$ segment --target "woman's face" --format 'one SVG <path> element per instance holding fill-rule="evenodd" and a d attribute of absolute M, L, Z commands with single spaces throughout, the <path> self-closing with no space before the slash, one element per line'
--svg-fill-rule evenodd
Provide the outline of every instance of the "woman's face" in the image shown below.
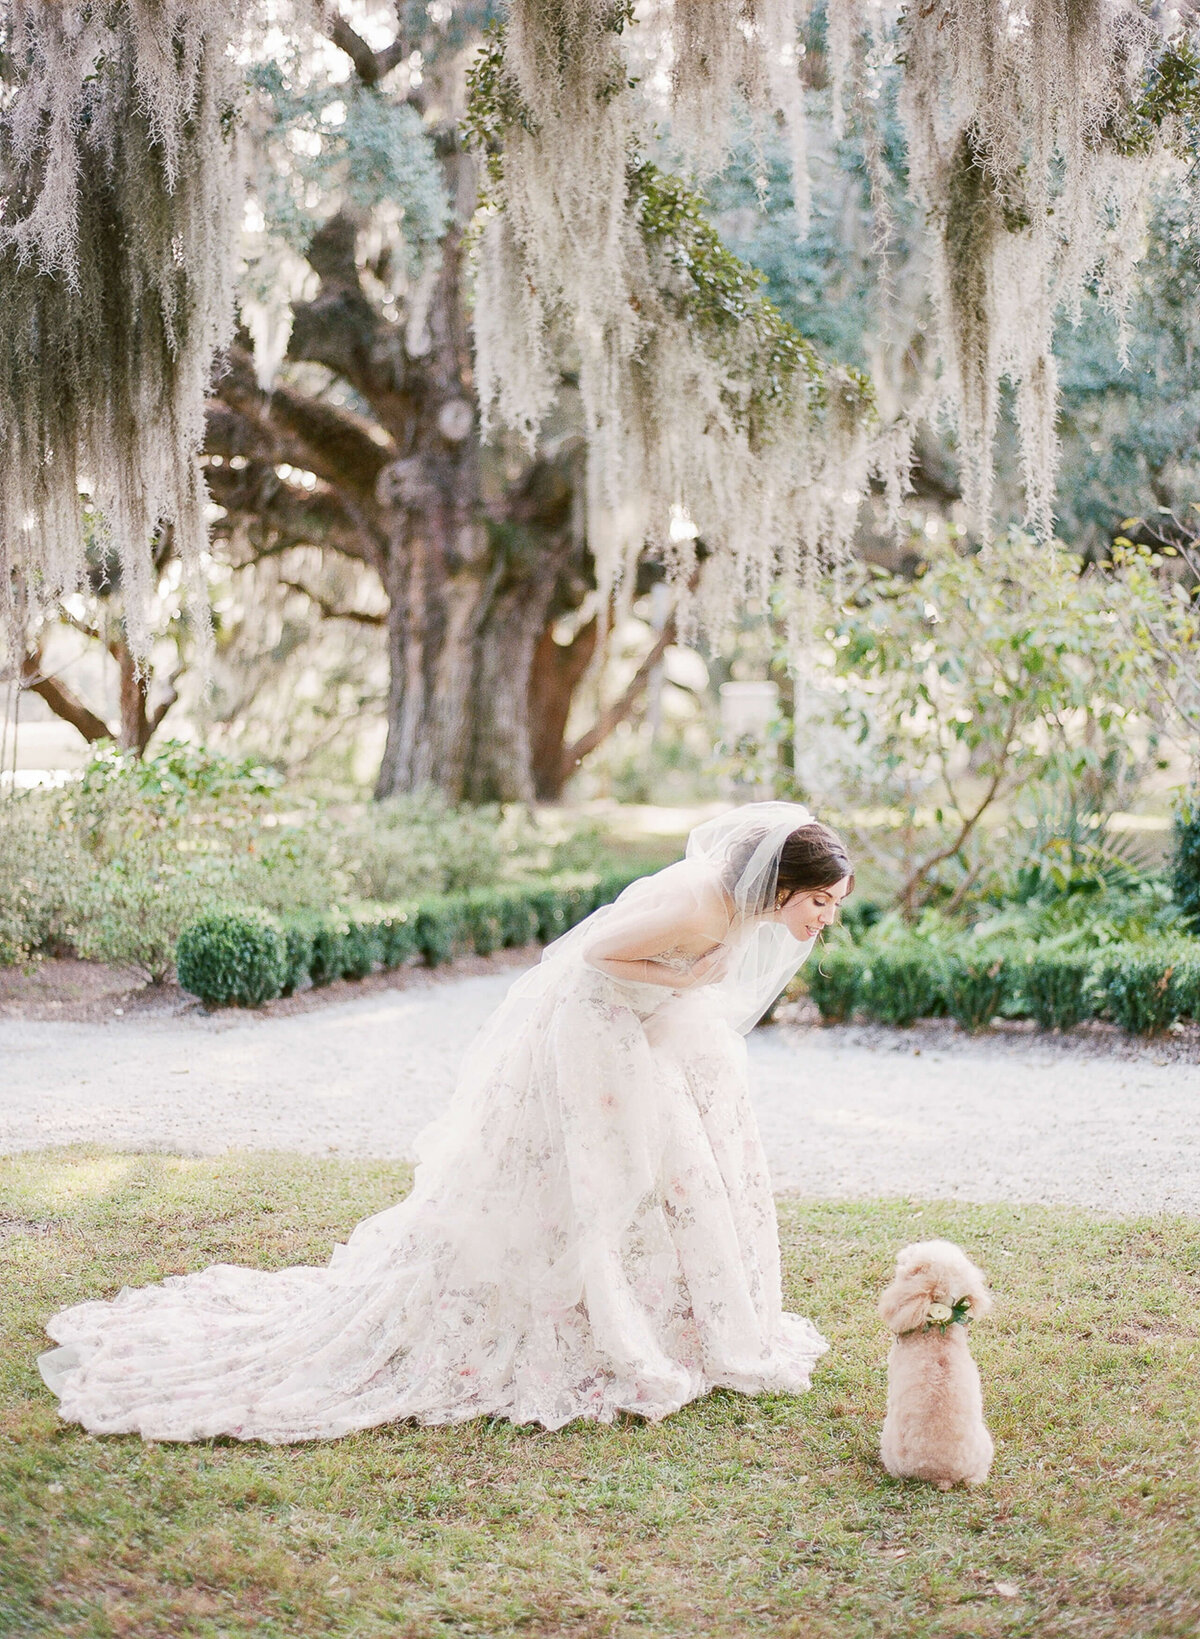
<path fill-rule="evenodd" d="M 831 887 L 798 891 L 792 894 L 777 913 L 778 918 L 797 941 L 805 942 L 815 937 L 835 920 L 838 906 L 849 890 L 849 878 L 845 878 Z"/>

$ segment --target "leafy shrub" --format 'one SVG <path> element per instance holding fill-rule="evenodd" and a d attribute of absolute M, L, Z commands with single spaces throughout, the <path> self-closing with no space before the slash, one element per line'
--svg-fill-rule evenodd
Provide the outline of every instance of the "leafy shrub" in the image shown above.
<path fill-rule="evenodd" d="M 871 899 L 859 900 L 856 895 L 841 909 L 840 922 L 851 938 L 857 943 L 861 942 L 882 919 L 885 913 L 884 908 L 879 902 Z"/>
<path fill-rule="evenodd" d="M 74 907 L 77 924 L 74 947 L 81 958 L 137 968 L 154 983 L 162 983 L 172 972 L 176 943 L 184 926 L 225 895 L 199 871 L 191 872 L 174 860 L 160 860 L 154 852 L 132 842 L 124 858 L 93 867 L 77 893 Z"/>
<path fill-rule="evenodd" d="M 991 954 L 968 956 L 952 954 L 945 959 L 943 985 L 947 1011 L 964 1030 L 974 1032 L 985 1029 L 999 1012 L 1009 995 L 1012 982 L 1012 965 L 1004 956 Z"/>
<path fill-rule="evenodd" d="M 505 816 L 496 808 L 457 808 L 435 791 L 396 796 L 371 807 L 353 827 L 348 847 L 354 858 L 350 867 L 353 891 L 363 899 L 392 903 L 431 894 L 456 893 L 492 884 L 505 875 L 508 867 L 533 851 L 534 843 L 518 815 Z"/>
<path fill-rule="evenodd" d="M 291 921 L 284 928 L 286 959 L 286 971 L 281 990 L 282 995 L 289 996 L 311 977 L 313 923 L 310 918 L 307 922 Z"/>
<path fill-rule="evenodd" d="M 1107 1013 L 1115 1023 L 1134 1034 L 1154 1035 L 1197 1010 L 1200 1000 L 1200 963 L 1176 947 L 1146 946 L 1117 947 L 1097 963 L 1096 987 Z"/>
<path fill-rule="evenodd" d="M 479 890 L 462 897 L 461 922 L 463 934 L 471 943 L 476 954 L 486 956 L 501 948 L 503 941 L 502 904 L 497 892 L 488 890 Z"/>
<path fill-rule="evenodd" d="M 499 895 L 501 932 L 501 942 L 505 948 L 520 947 L 537 939 L 540 919 L 533 905 L 529 890 L 519 891 L 505 891 Z"/>
<path fill-rule="evenodd" d="M 931 944 L 916 939 L 871 948 L 861 975 L 858 1002 L 868 1016 L 882 1023 L 903 1027 L 911 1026 L 918 1018 L 945 1014 L 945 958 L 943 952 Z"/>
<path fill-rule="evenodd" d="M 348 932 L 348 922 L 339 911 L 331 911 L 314 922 L 310 939 L 309 958 L 309 973 L 313 984 L 318 986 L 330 983 L 343 975 L 343 942 Z"/>
<path fill-rule="evenodd" d="M 362 978 L 372 972 L 382 956 L 379 918 L 368 915 L 350 915 L 343 924 L 340 951 L 339 971 L 342 978 Z"/>
<path fill-rule="evenodd" d="M 864 967 L 862 954 L 852 945 L 840 944 L 819 948 L 812 956 L 802 972 L 808 992 L 826 1022 L 840 1023 L 850 1019 L 858 1000 Z"/>
<path fill-rule="evenodd" d="M 379 947 L 381 964 L 388 969 L 399 967 L 416 954 L 418 950 L 414 909 L 398 908 L 384 914 L 379 920 Z"/>
<path fill-rule="evenodd" d="M 0 805 L 0 965 L 23 963 L 38 955 L 73 949 L 77 897 L 88 873 L 72 831 L 61 820 L 52 797 L 40 792 L 22 792 L 7 797 Z"/>
<path fill-rule="evenodd" d="M 303 913 L 289 919 L 282 928 L 279 981 L 270 994 L 289 994 L 307 979 L 317 986 L 341 977 L 361 977 L 378 965 L 391 969 L 419 955 L 430 966 L 450 960 L 463 944 L 494 951 L 502 944 L 524 944 L 546 916 L 556 933 L 593 907 L 601 895 L 610 897 L 626 885 L 626 875 L 618 873 L 601 878 L 565 878 L 553 883 L 520 884 L 464 895 L 444 895 L 405 905 L 347 912 L 337 908 L 322 915 Z M 268 926 L 279 927 L 275 918 L 258 911 L 214 913 L 191 923 L 180 940 L 180 983 L 193 990 L 197 970 L 192 956 L 183 964 L 183 946 L 207 948 L 208 933 L 196 933 L 212 920 L 222 929 L 238 915 L 265 916 Z"/>
<path fill-rule="evenodd" d="M 566 909 L 561 895 L 553 886 L 533 890 L 529 897 L 528 903 L 535 922 L 535 937 L 544 944 L 549 944 L 567 930 Z"/>
<path fill-rule="evenodd" d="M 1191 932 L 1200 936 L 1200 792 L 1180 807 L 1175 817 L 1172 863 L 1172 883 L 1175 900 Z"/>
<path fill-rule="evenodd" d="M 264 910 L 214 911 L 192 922 L 179 937 L 177 957 L 180 984 L 210 1005 L 257 1005 L 280 994 L 289 976 L 288 946 L 279 922 Z"/>
<path fill-rule="evenodd" d="M 416 944 L 422 959 L 428 966 L 437 966 L 451 959 L 461 934 L 463 919 L 463 908 L 461 898 L 446 896 L 444 898 L 422 901 L 416 908 L 415 926 Z"/>
<path fill-rule="evenodd" d="M 1066 1030 L 1094 1015 L 1096 1003 L 1093 984 L 1093 971 L 1097 959 L 1095 953 L 1075 950 L 1039 951 L 1035 949 L 1026 959 L 1019 971 L 1019 986 L 1023 1007 L 1041 1028 Z"/>

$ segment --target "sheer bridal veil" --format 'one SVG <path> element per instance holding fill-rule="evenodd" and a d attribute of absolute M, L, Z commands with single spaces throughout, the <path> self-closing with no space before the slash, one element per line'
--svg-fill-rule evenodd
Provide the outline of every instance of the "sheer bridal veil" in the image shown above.
<path fill-rule="evenodd" d="M 602 907 L 546 949 L 540 966 L 514 987 L 514 993 L 543 994 L 572 961 L 587 960 L 586 950 L 602 935 L 605 945 L 627 939 L 631 945 L 643 943 L 651 934 L 693 921 L 699 906 L 724 903 L 726 961 L 720 976 L 703 987 L 704 1007 L 742 1033 L 750 1031 L 809 954 L 814 941 L 800 942 L 772 917 L 781 851 L 790 833 L 813 822 L 813 815 L 802 805 L 778 801 L 746 805 L 701 824 L 690 833 L 684 859 L 632 884 L 612 904 Z M 663 949 L 672 942 L 667 931 Z"/>

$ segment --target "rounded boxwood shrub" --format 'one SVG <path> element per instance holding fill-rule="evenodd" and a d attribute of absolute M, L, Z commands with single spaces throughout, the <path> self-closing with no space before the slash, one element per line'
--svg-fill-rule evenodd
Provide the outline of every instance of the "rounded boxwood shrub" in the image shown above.
<path fill-rule="evenodd" d="M 343 968 L 343 943 L 348 931 L 348 923 L 340 913 L 332 912 L 317 920 L 313 928 L 310 945 L 309 971 L 313 986 L 323 986 L 342 976 Z"/>
<path fill-rule="evenodd" d="M 537 937 L 539 929 L 539 918 L 532 902 L 532 895 L 527 886 L 498 894 L 498 904 L 501 933 L 501 943 L 507 948 L 521 947 Z"/>
<path fill-rule="evenodd" d="M 1035 951 L 1026 960 L 1019 973 L 1019 986 L 1024 1008 L 1041 1028 L 1066 1030 L 1096 1015 L 1096 1001 L 1093 974 L 1097 959 L 1096 952 L 1063 951 L 1039 953 Z"/>
<path fill-rule="evenodd" d="M 462 895 L 447 895 L 439 898 L 422 901 L 416 909 L 415 924 L 416 945 L 424 962 L 429 966 L 435 966 L 450 960 L 463 930 L 465 911 Z"/>
<path fill-rule="evenodd" d="M 1200 963 L 1178 948 L 1147 945 L 1115 946 L 1101 957 L 1096 968 L 1096 987 L 1109 1018 L 1131 1033 L 1149 1035 L 1165 1030 L 1200 1005 Z"/>
<path fill-rule="evenodd" d="M 993 954 L 966 957 L 952 953 L 945 958 L 944 975 L 944 995 L 948 1012 L 965 1031 L 976 1032 L 986 1028 L 1008 1000 L 1012 984 L 1011 963 L 1002 956 Z"/>
<path fill-rule="evenodd" d="M 836 945 L 815 950 L 802 972 L 809 995 L 818 1008 L 824 1021 L 832 1023 L 842 1023 L 850 1018 L 858 1001 L 864 967 L 862 953 L 854 946 Z"/>
<path fill-rule="evenodd" d="M 415 908 L 398 908 L 384 915 L 379 922 L 379 937 L 380 959 L 384 967 L 389 969 L 401 966 L 418 953 Z"/>
<path fill-rule="evenodd" d="M 567 930 L 566 909 L 561 892 L 555 887 L 543 887 L 531 893 L 528 901 L 535 920 L 535 936 L 542 944 L 549 944 Z"/>
<path fill-rule="evenodd" d="M 914 940 L 910 942 L 877 947 L 865 952 L 866 960 L 859 987 L 858 1003 L 871 1019 L 894 1026 L 908 1027 L 921 1017 L 942 1016 L 946 1012 L 945 989 L 945 957 L 936 947 Z"/>
<path fill-rule="evenodd" d="M 348 916 L 344 924 L 340 948 L 340 977 L 360 979 L 371 973 L 381 956 L 380 918 L 371 916 Z"/>
<path fill-rule="evenodd" d="M 491 954 L 503 945 L 502 903 L 499 894 L 489 890 L 476 890 L 464 896 L 462 911 L 462 930 L 476 954 L 483 956 Z"/>
<path fill-rule="evenodd" d="M 306 922 L 290 919 L 284 928 L 287 967 L 281 994 L 289 996 L 310 977 L 312 949 L 313 924 L 311 919 Z"/>
<path fill-rule="evenodd" d="M 252 909 L 210 912 L 184 927 L 177 944 L 177 969 L 180 984 L 209 1005 L 257 1005 L 281 994 L 289 972 L 287 941 L 280 923 L 266 911 Z"/>

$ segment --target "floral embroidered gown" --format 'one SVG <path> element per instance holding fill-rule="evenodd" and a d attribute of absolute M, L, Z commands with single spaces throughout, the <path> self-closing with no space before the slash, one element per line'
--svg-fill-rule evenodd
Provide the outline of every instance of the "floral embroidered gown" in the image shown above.
<path fill-rule="evenodd" d="M 555 1429 L 579 1417 L 608 1422 L 623 1411 L 658 1420 L 719 1384 L 746 1393 L 803 1391 L 825 1343 L 810 1321 L 783 1312 L 776 1218 L 765 1159 L 748 1096 L 744 1040 L 711 1007 L 704 987 L 683 991 L 611 978 L 570 949 L 547 982 L 538 968 L 518 981 L 469 1054 L 448 1112 L 421 1134 L 414 1188 L 406 1199 L 360 1224 L 327 1265 L 266 1272 L 225 1265 L 66 1309 L 46 1328 L 61 1347 L 41 1357 L 43 1376 L 61 1400 L 61 1416 L 98 1433 L 136 1432 L 157 1440 L 191 1440 L 221 1435 L 278 1443 L 325 1438 L 403 1418 L 436 1425 L 488 1415 Z M 667 954 L 684 976 L 690 960 Z"/>

